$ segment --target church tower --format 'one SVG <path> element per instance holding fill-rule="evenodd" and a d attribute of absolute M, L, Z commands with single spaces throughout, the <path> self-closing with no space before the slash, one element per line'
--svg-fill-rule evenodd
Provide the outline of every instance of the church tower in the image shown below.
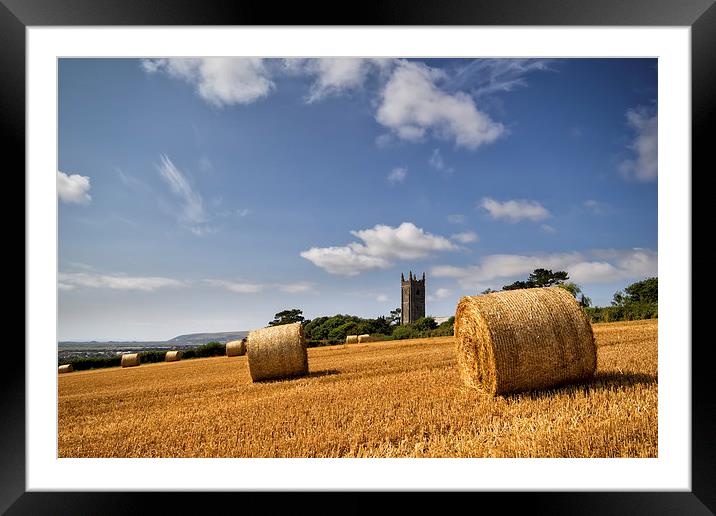
<path fill-rule="evenodd" d="M 401 325 L 412 323 L 425 316 L 425 272 L 420 280 L 410 271 L 408 281 L 405 280 L 403 273 L 401 273 Z"/>

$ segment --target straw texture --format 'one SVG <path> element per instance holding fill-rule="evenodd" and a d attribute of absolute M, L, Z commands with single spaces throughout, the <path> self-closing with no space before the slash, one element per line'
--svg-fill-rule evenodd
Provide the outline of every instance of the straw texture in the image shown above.
<path fill-rule="evenodd" d="M 165 361 L 168 362 L 172 362 L 181 360 L 182 355 L 182 351 L 168 351 L 165 356 Z"/>
<path fill-rule="evenodd" d="M 140 365 L 139 353 L 133 353 L 131 354 L 123 354 L 121 358 L 121 367 L 131 367 Z"/>
<path fill-rule="evenodd" d="M 253 381 L 286 378 L 308 374 L 308 362 L 306 344 L 301 323 L 295 323 L 270 327 L 249 332 L 247 346 L 248 364 L 250 375 Z"/>
<path fill-rule="evenodd" d="M 358 343 L 373 342 L 377 339 L 372 337 L 368 334 L 358 335 Z"/>
<path fill-rule="evenodd" d="M 73 368 L 72 364 L 67 364 L 59 366 L 58 371 L 59 374 L 73 372 Z"/>
<path fill-rule="evenodd" d="M 556 287 L 504 291 L 480 296 L 463 297 L 458 304 L 455 317 L 456 350 L 458 366 L 463 382 L 468 386 L 481 388 L 494 395 L 550 387 L 562 384 L 586 380 L 592 377 L 596 369 L 597 352 L 591 326 L 586 315 L 572 295 L 564 289 Z"/>
<path fill-rule="evenodd" d="M 345 342 L 346 344 L 351 343 L 357 343 L 358 341 L 358 335 L 348 335 L 346 338 Z"/>
<path fill-rule="evenodd" d="M 230 357 L 235 356 L 241 356 L 246 354 L 247 345 L 246 344 L 246 339 L 238 340 L 227 342 L 226 347 L 226 356 Z"/>

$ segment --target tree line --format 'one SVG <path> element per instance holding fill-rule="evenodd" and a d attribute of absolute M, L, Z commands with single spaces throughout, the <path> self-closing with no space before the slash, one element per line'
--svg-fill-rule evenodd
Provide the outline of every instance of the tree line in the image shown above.
<path fill-rule="evenodd" d="M 423 317 L 410 324 L 400 325 L 401 309 L 397 308 L 393 310 L 387 315 L 374 318 L 362 318 L 357 316 L 345 314 L 338 314 L 331 316 L 321 316 L 309 321 L 303 317 L 302 310 L 294 308 L 276 313 L 273 320 L 268 322 L 269 326 L 295 323 L 299 322 L 303 324 L 304 335 L 309 347 L 335 344 L 345 342 L 347 335 L 355 335 L 368 334 L 380 340 L 390 340 L 453 335 L 454 316 L 441 324 L 437 323 L 433 317 Z"/>

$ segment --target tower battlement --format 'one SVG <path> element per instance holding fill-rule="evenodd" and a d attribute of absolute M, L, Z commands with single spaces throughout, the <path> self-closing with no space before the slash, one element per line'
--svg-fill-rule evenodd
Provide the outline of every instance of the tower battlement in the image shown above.
<path fill-rule="evenodd" d="M 425 303 L 426 293 L 425 284 L 426 280 L 424 271 L 421 280 L 410 271 L 407 281 L 401 272 L 401 325 L 412 323 L 425 316 Z"/>

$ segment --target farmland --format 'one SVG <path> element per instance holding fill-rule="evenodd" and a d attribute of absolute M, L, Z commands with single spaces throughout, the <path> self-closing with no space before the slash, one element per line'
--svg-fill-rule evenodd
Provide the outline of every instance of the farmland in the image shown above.
<path fill-rule="evenodd" d="M 279 382 L 251 383 L 245 356 L 209 358 L 170 363 L 144 364 L 136 368 L 82 371 L 58 376 L 58 457 L 657 457 L 657 320 L 597 324 L 593 326 L 598 348 L 598 369 L 593 382 L 547 390 L 493 398 L 462 386 L 458 377 L 452 337 L 331 346 L 308 349 L 310 375 L 306 377 Z"/>

